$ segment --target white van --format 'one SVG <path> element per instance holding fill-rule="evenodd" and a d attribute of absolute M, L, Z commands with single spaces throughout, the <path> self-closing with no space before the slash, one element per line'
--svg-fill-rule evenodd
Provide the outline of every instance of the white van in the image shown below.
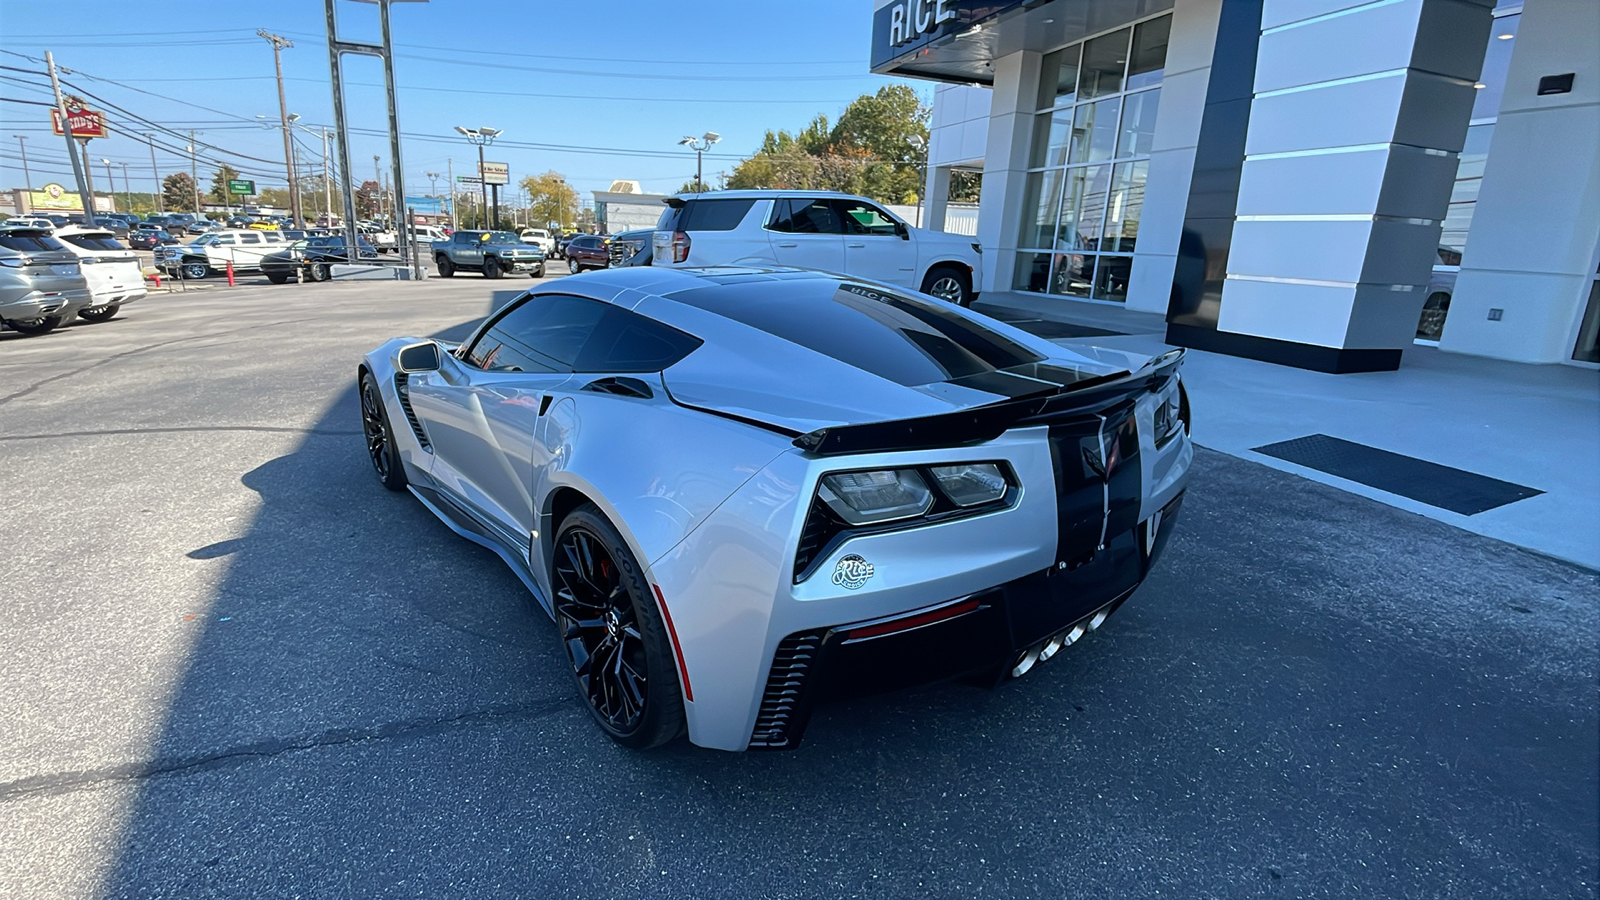
<path fill-rule="evenodd" d="M 80 269 L 93 296 L 90 305 L 79 310 L 78 315 L 89 322 L 100 322 L 113 318 L 123 305 L 145 297 L 148 292 L 144 282 L 142 266 L 135 252 L 123 244 L 108 230 L 70 225 L 55 229 L 54 236 L 79 258 Z"/>

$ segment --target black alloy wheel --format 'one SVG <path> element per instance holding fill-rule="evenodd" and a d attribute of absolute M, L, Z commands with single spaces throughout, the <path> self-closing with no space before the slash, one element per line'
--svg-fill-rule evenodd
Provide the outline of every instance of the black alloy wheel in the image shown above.
<path fill-rule="evenodd" d="M 457 269 L 449 257 L 441 255 L 436 258 L 436 264 L 439 275 L 446 278 L 452 277 Z"/>
<path fill-rule="evenodd" d="M 25 320 L 9 320 L 8 325 L 20 333 L 28 335 L 39 335 L 47 333 L 60 326 L 64 320 L 64 315 L 55 315 Z"/>
<path fill-rule="evenodd" d="M 398 451 L 376 381 L 370 373 L 362 372 L 359 383 L 362 415 L 363 433 L 369 457 L 377 474 L 385 487 L 392 491 L 400 491 L 406 486 L 407 480 L 398 455 Z"/>
<path fill-rule="evenodd" d="M 672 740 L 684 731 L 683 705 L 673 654 L 648 586 L 618 532 L 592 505 L 584 505 L 565 519 L 555 543 L 554 576 L 556 622 L 580 693 L 592 717 L 605 733 L 623 746 L 644 750 Z"/>
<path fill-rule="evenodd" d="M 484 277 L 492 279 L 500 278 L 504 273 L 501 263 L 498 259 L 492 258 L 486 258 L 483 263 L 482 270 Z"/>

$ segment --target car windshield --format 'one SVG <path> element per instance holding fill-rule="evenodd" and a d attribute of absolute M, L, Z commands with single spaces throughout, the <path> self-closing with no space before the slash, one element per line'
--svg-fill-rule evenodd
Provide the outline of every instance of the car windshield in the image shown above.
<path fill-rule="evenodd" d="M 507 231 L 492 231 L 490 232 L 483 232 L 480 239 L 483 243 L 496 244 L 517 244 L 522 242 L 517 235 Z"/>

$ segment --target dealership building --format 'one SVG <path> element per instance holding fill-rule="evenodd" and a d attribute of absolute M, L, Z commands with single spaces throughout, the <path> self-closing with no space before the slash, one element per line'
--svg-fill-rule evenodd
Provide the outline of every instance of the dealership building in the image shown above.
<path fill-rule="evenodd" d="M 1413 342 L 1435 343 L 1445 351 L 1530 362 L 1595 366 L 1600 353 L 1600 3 L 1592 0 L 876 0 L 873 26 L 872 71 L 937 81 L 928 150 L 928 225 L 939 228 L 953 171 L 983 172 L 977 231 L 984 255 L 983 292 L 1031 292 L 1053 304 L 1108 304 L 1163 315 L 1170 343 L 1329 372 L 1394 370 Z"/>

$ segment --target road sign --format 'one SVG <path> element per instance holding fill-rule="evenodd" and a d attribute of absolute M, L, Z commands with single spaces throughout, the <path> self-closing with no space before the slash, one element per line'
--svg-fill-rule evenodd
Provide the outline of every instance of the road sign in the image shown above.
<path fill-rule="evenodd" d="M 252 195 L 256 193 L 254 182 L 250 180 L 228 180 L 228 190 L 230 194 L 239 195 Z"/>
<path fill-rule="evenodd" d="M 459 183 L 467 183 L 476 184 L 482 180 L 475 176 L 462 175 L 464 176 L 456 176 L 456 181 Z"/>
<path fill-rule="evenodd" d="M 102 138 L 107 136 L 105 117 L 102 111 L 68 106 L 67 110 L 72 136 L 81 139 Z M 64 134 L 60 118 L 60 111 L 52 107 L 51 114 L 53 131 L 57 135 Z"/>
<path fill-rule="evenodd" d="M 509 164 L 500 162 L 485 162 L 480 164 L 480 175 L 485 184 L 494 185 L 503 185 L 509 183 Z"/>

